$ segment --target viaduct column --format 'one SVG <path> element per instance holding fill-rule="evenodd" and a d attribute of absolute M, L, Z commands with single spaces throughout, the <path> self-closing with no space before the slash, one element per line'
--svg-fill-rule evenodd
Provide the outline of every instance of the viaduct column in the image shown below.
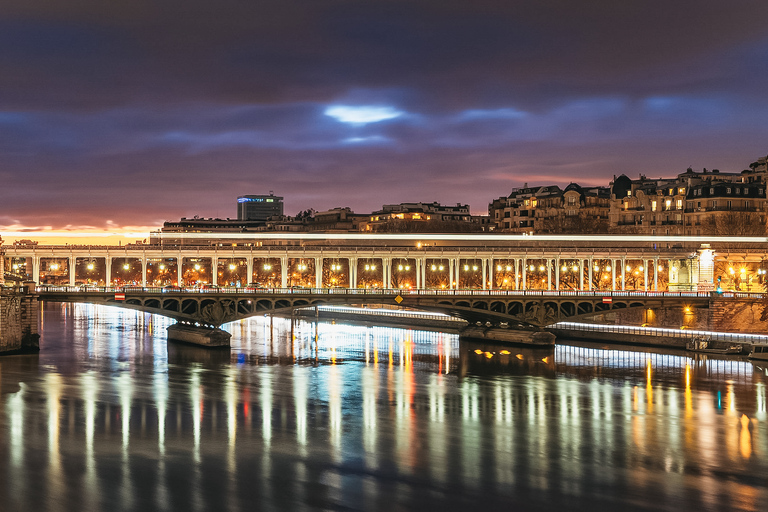
<path fill-rule="evenodd" d="M 458 285 L 458 281 L 455 281 L 455 259 L 450 257 L 449 262 L 449 288 L 452 289 L 456 289 Z M 455 285 L 454 286 L 454 281 L 457 284 Z"/>
<path fill-rule="evenodd" d="M 489 265 L 488 270 L 489 274 L 488 278 L 489 284 L 488 289 L 492 290 L 494 287 L 495 282 L 494 279 L 494 272 L 495 270 L 493 257 L 489 258 Z"/>
<path fill-rule="evenodd" d="M 552 280 L 552 269 L 551 260 L 548 256 L 546 260 L 547 274 L 547 290 L 551 290 Z"/>
<path fill-rule="evenodd" d="M 287 256 L 283 256 L 281 259 L 281 288 L 285 289 L 288 285 L 288 262 L 289 260 Z"/>
<path fill-rule="evenodd" d="M 514 269 L 515 289 L 515 290 L 519 290 L 520 289 L 519 284 L 520 284 L 519 275 L 520 270 L 519 269 L 519 259 L 517 258 L 513 258 Z"/>
<path fill-rule="evenodd" d="M 594 265 L 593 258 L 590 257 L 588 260 L 588 291 L 592 291 L 593 287 L 592 282 L 593 284 L 593 267 Z M 583 276 L 583 271 L 582 274 Z"/>
<path fill-rule="evenodd" d="M 555 261 L 556 261 L 555 272 L 555 290 L 559 290 L 560 288 L 560 265 L 561 261 L 559 256 L 558 256 Z"/>
<path fill-rule="evenodd" d="M 142 258 L 141 262 L 142 274 L 142 287 L 146 287 L 147 285 L 147 259 L 145 254 Z"/>
<path fill-rule="evenodd" d="M 105 258 L 105 269 L 106 273 L 105 280 L 105 286 L 112 286 L 112 258 L 109 252 Z"/>
<path fill-rule="evenodd" d="M 253 257 L 251 253 L 251 256 L 247 258 L 246 263 L 247 272 L 246 285 L 252 282 L 253 282 Z M 281 268 L 282 270 L 282 266 L 281 264 Z"/>
<path fill-rule="evenodd" d="M 622 274 L 621 285 L 621 290 L 623 291 L 625 290 L 626 272 L 626 259 L 622 258 L 621 263 L 621 270 Z"/>
<path fill-rule="evenodd" d="M 422 271 L 420 258 L 416 258 L 415 261 L 415 267 L 416 275 L 415 288 L 417 289 L 421 289 L 421 281 Z"/>
<path fill-rule="evenodd" d="M 658 282 L 659 264 L 659 260 L 657 256 L 654 260 L 654 291 L 658 291 Z"/>
<path fill-rule="evenodd" d="M 482 288 L 483 290 L 487 290 L 489 288 L 488 285 L 487 273 L 488 259 L 486 258 L 482 258 L 482 276 L 483 284 Z M 492 264 L 492 259 L 491 262 Z"/>
<path fill-rule="evenodd" d="M 355 257 L 348 258 L 349 266 L 349 288 L 353 289 L 357 288 L 357 281 L 358 259 L 359 258 Z"/>
<path fill-rule="evenodd" d="M 40 285 L 40 257 L 36 255 L 32 257 L 32 269 L 33 281 Z"/>
<path fill-rule="evenodd" d="M 579 275 L 579 290 L 583 291 L 584 289 L 584 271 L 583 273 L 584 267 L 584 259 L 580 257 L 579 262 L 579 269 L 578 267 Z M 587 261 L 589 264 L 588 260 Z"/>
<path fill-rule="evenodd" d="M 323 288 L 322 278 L 323 264 L 323 257 L 314 257 L 315 265 L 315 288 Z"/>
<path fill-rule="evenodd" d="M 527 261 L 527 257 L 522 258 L 522 278 L 520 290 L 525 291 L 526 289 L 526 283 Z"/>
<path fill-rule="evenodd" d="M 75 263 L 76 259 L 71 253 L 68 259 L 69 284 L 70 286 L 74 286 L 75 284 Z"/>
<path fill-rule="evenodd" d="M 215 255 L 211 257 L 212 273 L 212 285 L 217 285 L 218 283 L 218 257 L 219 256 Z"/>
<path fill-rule="evenodd" d="M 611 291 L 616 291 L 616 260 L 612 258 L 611 257 L 611 262 L 612 282 L 612 286 Z"/>
<path fill-rule="evenodd" d="M 648 266 L 649 260 L 645 259 L 647 260 L 643 260 L 644 264 L 643 272 L 644 278 L 644 291 L 648 292 L 648 275 L 647 277 L 648 272 L 649 264 Z"/>

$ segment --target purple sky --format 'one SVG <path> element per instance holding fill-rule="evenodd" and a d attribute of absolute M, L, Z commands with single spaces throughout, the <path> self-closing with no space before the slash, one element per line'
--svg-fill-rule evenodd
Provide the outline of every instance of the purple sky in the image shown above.
<path fill-rule="evenodd" d="M 185 216 L 236 217 L 236 196 L 274 192 L 285 197 L 286 213 L 343 206 L 367 213 L 386 203 L 417 201 L 470 204 L 474 213 L 484 213 L 490 201 L 523 184 L 607 184 L 614 174 L 672 176 L 690 167 L 740 171 L 768 150 L 768 3 L 749 0 L 603 1 L 291 0 L 133 0 L 128 2 L 4 0 L 0 20 L 0 227 L 86 227 L 153 226 Z"/>

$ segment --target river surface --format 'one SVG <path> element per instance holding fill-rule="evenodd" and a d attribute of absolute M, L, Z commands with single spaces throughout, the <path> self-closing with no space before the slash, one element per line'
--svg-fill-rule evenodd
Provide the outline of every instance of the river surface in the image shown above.
<path fill-rule="evenodd" d="M 767 369 L 746 360 L 693 358 L 681 352 L 598 345 L 562 345 L 546 350 L 460 343 L 455 335 L 401 329 L 257 318 L 225 326 L 233 335 L 231 350 L 209 350 L 166 343 L 165 329 L 171 321 L 137 312 L 83 304 L 42 306 L 40 355 L 0 357 L 0 511 L 136 511 L 371 510 L 670 510 L 768 510 L 768 437 L 766 405 Z"/>

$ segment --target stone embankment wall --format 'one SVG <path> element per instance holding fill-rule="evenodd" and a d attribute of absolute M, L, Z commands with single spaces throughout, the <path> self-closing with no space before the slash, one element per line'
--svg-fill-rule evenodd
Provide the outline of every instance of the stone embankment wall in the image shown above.
<path fill-rule="evenodd" d="M 38 319 L 38 301 L 36 295 L 28 293 L 28 288 L 19 287 L 17 288 L 0 288 L 0 353 L 24 351 L 33 351 L 39 349 Z"/>
<path fill-rule="evenodd" d="M 598 315 L 590 319 L 590 322 L 620 325 L 630 325 L 679 329 L 683 326 L 687 329 L 696 330 L 706 330 L 722 332 L 736 332 L 758 334 L 768 334 L 768 322 L 760 320 L 765 307 L 763 303 L 754 301 L 739 301 L 720 299 L 711 299 L 708 308 L 691 308 L 687 311 L 681 307 L 669 308 L 635 309 L 624 311 L 620 310 Z"/>

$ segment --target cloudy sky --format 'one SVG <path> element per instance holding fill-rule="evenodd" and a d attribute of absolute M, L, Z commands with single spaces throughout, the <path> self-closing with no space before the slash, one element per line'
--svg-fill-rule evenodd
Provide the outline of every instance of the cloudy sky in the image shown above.
<path fill-rule="evenodd" d="M 690 167 L 738 171 L 768 152 L 768 2 L 737 0 L 603 0 L 461 1 L 439 0 L 139 0 L 106 2 L 102 0 L 0 0 L 0 231 L 28 227 L 111 229 L 161 225 L 163 221 L 195 216 L 235 217 L 237 195 L 274 192 L 285 197 L 286 214 L 344 206 L 366 213 L 384 204 L 410 201 L 469 202 L 474 213 L 486 213 L 488 202 L 523 184 L 607 184 L 614 174 L 671 176 Z"/>

